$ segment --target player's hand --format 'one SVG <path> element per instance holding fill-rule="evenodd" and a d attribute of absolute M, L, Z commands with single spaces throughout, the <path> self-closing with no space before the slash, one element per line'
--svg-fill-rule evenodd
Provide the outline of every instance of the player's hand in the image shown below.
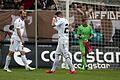
<path fill-rule="evenodd" d="M 80 34 L 77 36 L 79 40 L 80 38 L 81 40 L 81 34 Z"/>
<path fill-rule="evenodd" d="M 56 18 L 54 16 L 52 19 L 52 24 L 51 22 L 52 27 L 55 27 Z"/>
<path fill-rule="evenodd" d="M 56 22 L 56 18 L 54 17 L 53 16 L 52 23 L 55 23 Z"/>
<path fill-rule="evenodd" d="M 69 32 L 73 32 L 73 29 L 71 25 L 69 25 Z"/>
<path fill-rule="evenodd" d="M 52 19 L 52 21 L 56 22 L 57 20 L 57 16 L 55 14 Z"/>
<path fill-rule="evenodd" d="M 89 42 L 93 41 L 91 40 L 93 39 L 88 39 Z"/>
<path fill-rule="evenodd" d="M 74 4 L 74 9 L 77 9 L 77 4 Z"/>
<path fill-rule="evenodd" d="M 80 35 L 79 37 L 78 35 L 78 39 L 81 39 Z"/>
<path fill-rule="evenodd" d="M 91 42 L 92 40 L 93 36 L 92 34 L 88 40 L 89 41 Z"/>
<path fill-rule="evenodd" d="M 84 38 L 84 35 L 79 35 L 78 38 L 80 39 Z"/>

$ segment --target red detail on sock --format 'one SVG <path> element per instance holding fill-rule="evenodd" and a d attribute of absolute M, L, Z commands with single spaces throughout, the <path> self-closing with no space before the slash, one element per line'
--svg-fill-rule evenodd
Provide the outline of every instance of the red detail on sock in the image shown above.
<path fill-rule="evenodd" d="M 92 52 L 93 52 L 93 51 L 92 47 L 88 41 L 84 40 L 83 42 L 85 47 L 86 47 L 89 53 Z"/>

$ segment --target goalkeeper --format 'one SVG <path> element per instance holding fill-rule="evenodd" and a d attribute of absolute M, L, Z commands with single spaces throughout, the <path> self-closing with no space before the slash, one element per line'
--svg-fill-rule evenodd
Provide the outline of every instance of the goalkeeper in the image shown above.
<path fill-rule="evenodd" d="M 85 70 L 89 69 L 88 68 L 87 63 L 87 53 L 90 52 L 88 53 L 92 52 L 92 48 L 90 44 L 89 45 L 89 40 L 91 40 L 93 36 L 94 32 L 93 34 L 93 29 L 92 28 L 88 23 L 87 25 L 87 20 L 85 19 L 82 20 L 82 25 L 79 26 L 77 30 L 77 36 L 79 39 L 79 44 L 80 50 L 82 54 L 82 63 L 81 68 Z"/>

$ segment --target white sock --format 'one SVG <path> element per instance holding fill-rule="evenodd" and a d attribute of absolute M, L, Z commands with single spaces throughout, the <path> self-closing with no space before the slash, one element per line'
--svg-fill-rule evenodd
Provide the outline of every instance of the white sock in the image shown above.
<path fill-rule="evenodd" d="M 59 62 L 59 60 L 56 60 L 55 58 L 55 60 L 52 67 L 51 71 L 55 71 L 58 66 Z"/>
<path fill-rule="evenodd" d="M 8 68 L 9 65 L 11 60 L 11 56 L 7 55 L 6 60 L 5 67 L 3 68 Z"/>
<path fill-rule="evenodd" d="M 69 66 L 71 70 L 75 70 L 74 66 L 71 61 L 69 57 L 68 59 L 67 57 L 66 62 Z"/>
<path fill-rule="evenodd" d="M 25 65 L 25 67 L 28 67 L 26 55 L 21 55 L 21 58 L 23 62 Z"/>
<path fill-rule="evenodd" d="M 59 64 L 59 55 L 55 54 L 55 58 L 51 71 L 55 71 Z"/>

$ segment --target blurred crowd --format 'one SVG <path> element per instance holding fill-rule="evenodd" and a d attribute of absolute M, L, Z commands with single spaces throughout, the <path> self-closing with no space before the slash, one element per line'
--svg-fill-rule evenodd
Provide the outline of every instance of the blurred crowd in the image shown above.
<path fill-rule="evenodd" d="M 57 4 L 58 0 L 39 0 L 37 1 L 38 5 L 37 3 L 38 7 L 38 9 L 47 10 L 45 9 L 50 10 L 57 10 Z"/>
<path fill-rule="evenodd" d="M 0 0 L 0 9 L 20 9 L 21 7 L 25 9 L 34 10 L 35 8 L 35 0 Z M 41 10 L 57 10 L 60 9 L 58 10 L 62 9 L 60 8 L 65 9 L 65 0 L 37 0 L 37 8 Z M 97 3 L 102 5 L 107 4 L 111 4 L 109 3 L 114 4 L 115 4 L 119 3 L 120 5 L 120 0 L 94 0 L 91 2 L 97 2 Z M 97 9 L 101 9 L 100 8 L 105 10 L 105 6 L 100 7 L 102 6 L 97 6 Z M 88 1 L 88 2 L 92 0 L 80 0 L 83 1 Z M 92 5 L 91 5 L 91 6 L 95 7 Z"/>
<path fill-rule="evenodd" d="M 18 9 L 22 8 L 30 10 L 34 10 L 35 8 L 35 0 L 0 0 L 0 9 Z M 52 10 L 50 9 L 55 10 L 58 9 L 56 7 L 56 3 L 54 3 L 58 0 L 37 0 L 37 3 L 38 9 L 47 10 L 45 9 L 50 10 L 48 9 Z"/>
<path fill-rule="evenodd" d="M 35 0 L 0 0 L 0 5 L 1 3 L 0 8 L 3 9 L 18 9 L 22 7 L 22 8 L 27 9 L 34 9 L 34 4 Z"/>

